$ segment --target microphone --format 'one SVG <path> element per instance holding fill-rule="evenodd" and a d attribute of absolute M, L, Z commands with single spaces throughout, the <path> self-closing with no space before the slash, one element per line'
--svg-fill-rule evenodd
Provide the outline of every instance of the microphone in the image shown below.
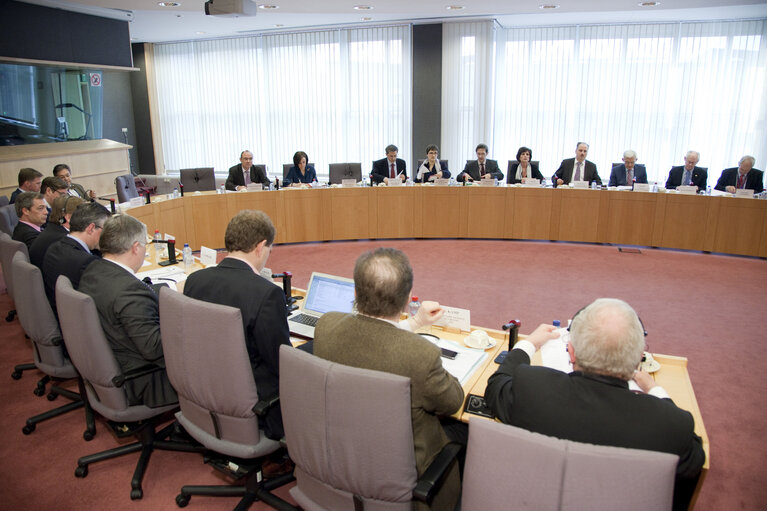
<path fill-rule="evenodd" d="M 284 271 L 286 272 L 276 274 L 272 274 L 272 278 L 279 278 L 283 279 L 283 290 L 285 295 L 286 301 L 287 311 L 288 315 L 299 307 L 294 303 L 304 297 L 301 296 L 292 296 L 292 273 L 288 271 Z"/>
<path fill-rule="evenodd" d="M 181 197 L 185 196 L 184 195 L 184 185 L 179 181 L 178 180 L 179 189 Z"/>
<path fill-rule="evenodd" d="M 145 195 L 146 204 L 150 204 L 151 203 L 150 196 L 150 192 L 146 190 Z"/>
<path fill-rule="evenodd" d="M 510 351 L 516 343 L 518 339 L 518 333 L 521 323 L 519 319 L 514 319 L 501 326 L 503 331 L 509 331 L 508 350 Z"/>
<path fill-rule="evenodd" d="M 163 240 L 154 240 L 153 238 L 152 243 L 160 243 L 167 244 L 168 248 L 168 253 L 169 257 L 168 261 L 164 261 L 157 263 L 161 266 L 167 266 L 171 265 L 178 264 L 176 257 L 175 246 L 175 239 Z"/>

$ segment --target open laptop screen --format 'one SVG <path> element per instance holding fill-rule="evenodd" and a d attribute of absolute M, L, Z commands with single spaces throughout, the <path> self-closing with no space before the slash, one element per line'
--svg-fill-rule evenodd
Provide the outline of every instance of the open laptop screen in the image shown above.
<path fill-rule="evenodd" d="M 354 291 L 354 285 L 353 281 L 340 280 L 331 276 L 326 276 L 315 274 L 307 295 L 304 309 L 322 314 L 332 311 L 343 312 L 348 313 L 353 311 Z"/>

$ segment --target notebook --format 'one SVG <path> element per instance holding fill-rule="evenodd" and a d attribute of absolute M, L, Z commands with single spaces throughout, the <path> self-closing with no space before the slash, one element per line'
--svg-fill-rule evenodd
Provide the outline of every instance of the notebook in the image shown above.
<path fill-rule="evenodd" d="M 324 313 L 333 311 L 349 313 L 353 311 L 354 293 L 354 283 L 352 279 L 314 272 L 311 276 L 303 306 L 299 311 L 294 311 L 288 318 L 289 331 L 293 334 L 314 339 L 314 329 L 317 321 Z"/>

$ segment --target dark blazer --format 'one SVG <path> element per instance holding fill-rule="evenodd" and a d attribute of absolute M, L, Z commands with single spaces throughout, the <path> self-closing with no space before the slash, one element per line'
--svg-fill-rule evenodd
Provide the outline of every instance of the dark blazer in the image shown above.
<path fill-rule="evenodd" d="M 83 186 L 79 184 L 75 183 L 71 183 L 69 188 L 75 191 L 77 195 L 78 196 L 83 199 L 88 201 L 92 201 L 93 200 L 87 193 Z"/>
<path fill-rule="evenodd" d="M 507 178 L 507 183 L 512 184 L 522 182 L 516 179 L 516 174 L 520 163 L 512 163 Z M 530 175 L 527 177 L 538 179 L 542 181 L 544 180 L 543 176 L 539 170 L 538 165 L 534 163 L 530 162 L 529 166 L 531 167 Z"/>
<path fill-rule="evenodd" d="M 184 294 L 190 297 L 212 303 L 220 304 L 238 308 L 241 312 L 247 348 L 259 399 L 267 399 L 279 393 L 279 346 L 290 345 L 285 296 L 282 289 L 258 275 L 244 262 L 233 258 L 225 258 L 215 267 L 200 270 L 189 275 L 184 286 Z M 284 435 L 280 407 L 275 405 L 264 420 L 258 418 L 268 438 L 279 439 Z"/>
<path fill-rule="evenodd" d="M 40 231 L 38 231 L 24 222 L 19 221 L 14 229 L 11 239 L 25 243 L 28 249 L 31 249 L 32 245 L 36 238 L 40 235 Z"/>
<path fill-rule="evenodd" d="M 627 186 L 626 179 L 626 169 L 625 164 L 621 164 L 612 168 L 608 186 Z M 646 167 L 642 164 L 635 164 L 633 171 L 634 171 L 634 182 L 639 183 L 647 183 Z"/>
<path fill-rule="evenodd" d="M 9 204 L 13 204 L 19 194 L 24 193 L 24 191 L 19 188 L 17 188 L 17 189 L 13 191 L 11 195 L 10 194 Z"/>
<path fill-rule="evenodd" d="M 470 176 L 473 180 L 481 180 L 478 160 L 470 160 L 465 166 L 462 172 L 457 176 L 456 180 L 460 182 L 464 181 L 466 175 Z M 494 179 L 503 180 L 504 176 L 499 168 L 496 160 L 487 159 L 485 163 L 485 170 L 492 175 Z"/>
<path fill-rule="evenodd" d="M 55 242 L 67 236 L 68 230 L 59 224 L 49 222 L 39 235 L 36 238 L 29 249 L 30 262 L 42 270 L 45 255 L 51 245 Z"/>
<path fill-rule="evenodd" d="M 441 168 L 443 174 L 442 178 L 450 178 L 451 174 L 448 168 L 446 160 L 439 160 Z M 436 174 L 435 170 L 426 172 L 422 177 L 422 180 L 419 182 L 428 182 L 430 177 Z M 426 159 L 423 164 L 427 164 L 427 170 L 428 168 L 428 163 Z M 415 175 L 417 179 L 418 169 L 416 169 Z"/>
<path fill-rule="evenodd" d="M 317 180 L 316 172 L 313 166 L 307 164 L 305 168 L 305 173 L 303 176 L 297 166 L 291 166 L 284 180 L 285 185 L 297 183 L 311 183 Z"/>
<path fill-rule="evenodd" d="M 754 190 L 754 193 L 760 193 L 764 190 L 763 181 L 763 171 L 753 168 L 746 174 L 746 181 L 745 188 Z M 738 167 L 723 170 L 721 175 L 718 180 L 715 188 L 718 190 L 725 191 L 726 186 L 737 186 Z"/>
<path fill-rule="evenodd" d="M 464 395 L 460 382 L 443 368 L 438 348 L 418 335 L 381 320 L 360 315 L 330 312 L 323 315 L 315 326 L 314 355 L 345 365 L 391 373 L 407 377 L 411 379 L 411 415 L 416 464 L 419 477 L 448 440 L 439 421 L 439 416 L 453 414 L 462 404 Z M 433 510 L 453 509 L 460 493 L 460 483 L 457 466 L 454 466 L 431 506 Z M 418 509 L 426 508 L 422 504 Z"/>
<path fill-rule="evenodd" d="M 667 189 L 675 189 L 683 184 L 681 183 L 683 176 L 684 166 L 675 166 L 671 168 L 665 187 Z M 707 170 L 695 166 L 692 172 L 691 179 L 693 184 L 697 186 L 699 191 L 706 188 L 707 184 Z"/>
<path fill-rule="evenodd" d="M 697 477 L 705 460 L 701 439 L 694 432 L 694 420 L 690 413 L 677 407 L 671 400 L 629 391 L 627 381 L 575 371 L 569 374 L 545 367 L 531 366 L 527 353 L 520 349 L 514 349 L 488 381 L 485 397 L 490 407 L 502 422 L 546 435 L 580 442 L 665 452 L 678 455 L 677 478 L 677 491 L 689 486 Z"/>
<path fill-rule="evenodd" d="M 121 370 L 125 373 L 142 368 L 161 368 L 144 376 L 126 381 L 125 386 L 130 405 L 143 404 L 150 407 L 158 407 L 178 402 L 178 398 L 167 377 L 162 349 L 159 316 L 159 304 L 157 296 L 147 285 L 125 269 L 108 260 L 97 259 L 87 266 L 80 279 L 79 290 L 93 298 L 103 330 Z"/>
<path fill-rule="evenodd" d="M 245 186 L 242 165 L 238 164 L 229 168 L 229 174 L 225 183 L 225 188 L 228 190 L 236 190 L 237 186 Z M 252 183 L 260 183 L 267 187 L 270 183 L 270 181 L 267 177 L 263 169 L 254 165 L 252 165 L 250 169 L 250 178 Z"/>
<path fill-rule="evenodd" d="M 73 287 L 78 288 L 81 276 L 86 267 L 98 257 L 88 252 L 75 240 L 65 236 L 51 244 L 44 256 L 43 264 L 41 265 L 46 295 L 57 318 L 55 294 L 55 286 L 59 275 L 66 275 L 72 283 Z"/>
<path fill-rule="evenodd" d="M 575 165 L 575 158 L 570 158 L 562 161 L 560 166 L 552 177 L 552 183 L 556 186 L 557 179 L 562 179 L 565 184 L 569 184 L 573 178 Z M 586 181 L 590 184 L 595 181 L 601 185 L 601 179 L 598 174 L 596 165 L 592 162 L 586 160 L 582 173 L 581 180 Z"/>
<path fill-rule="evenodd" d="M 374 182 L 378 183 L 382 182 L 384 178 L 388 178 L 390 173 L 390 164 L 387 158 L 384 158 L 379 160 L 374 161 L 371 173 Z M 404 175 L 407 179 L 406 164 L 404 159 L 397 158 L 395 163 L 396 173 Z"/>

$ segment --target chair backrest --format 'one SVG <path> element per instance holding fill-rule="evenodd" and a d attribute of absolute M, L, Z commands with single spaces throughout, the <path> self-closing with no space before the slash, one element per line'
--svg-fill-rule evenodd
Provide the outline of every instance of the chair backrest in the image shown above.
<path fill-rule="evenodd" d="M 9 205 L 10 200 L 8 196 L 2 195 L 0 195 L 0 207 L 4 206 Z"/>
<path fill-rule="evenodd" d="M 181 183 L 183 184 L 185 192 L 206 191 L 215 190 L 216 186 L 214 168 L 212 167 L 205 168 L 201 168 L 181 169 L 180 172 Z"/>
<path fill-rule="evenodd" d="M 22 253 L 26 261 L 29 261 L 28 249 L 25 243 L 14 240 L 7 233 L 0 233 L 0 266 L 3 272 L 3 276 L 5 281 L 9 296 L 13 299 L 15 298 L 13 281 L 12 262 L 14 255 L 18 252 Z"/>
<path fill-rule="evenodd" d="M 111 420 L 140 420 L 154 415 L 159 412 L 147 413 L 151 409 L 144 406 L 129 406 L 126 392 L 118 383 L 122 373 L 106 338 L 103 331 L 94 301 L 90 296 L 75 290 L 67 277 L 61 274 L 56 283 L 56 302 L 62 332 L 70 359 L 84 380 L 89 402 L 94 410 Z"/>
<path fill-rule="evenodd" d="M 23 253 L 18 252 L 13 256 L 12 265 L 13 280 L 18 284 L 14 290 L 14 300 L 20 323 L 22 327 L 32 342 L 35 365 L 46 374 L 57 377 L 67 378 L 76 377 L 76 372 L 64 355 L 62 333 L 45 294 L 42 276 L 40 269 L 33 265 Z"/>
<path fill-rule="evenodd" d="M 193 299 L 164 287 L 160 293 L 160 321 L 163 349 L 168 377 L 178 394 L 180 409 L 177 418 L 190 435 L 207 447 L 227 455 L 249 458 L 261 456 L 277 449 L 279 444 L 263 436 L 258 427 L 258 419 L 253 409 L 258 401 L 257 390 L 245 343 L 243 326 L 240 309 Z"/>
<path fill-rule="evenodd" d="M 290 492 L 303 509 L 357 509 L 352 502 L 355 496 L 363 500 L 365 509 L 412 509 L 412 492 L 417 478 L 412 432 L 409 378 L 387 373 L 351 367 L 331 362 L 287 346 L 280 346 L 280 397 L 285 434 L 291 457 L 296 464 L 297 485 Z"/>
<path fill-rule="evenodd" d="M 0 206 L 0 231 L 12 236 L 15 228 L 18 222 L 18 218 L 14 204 L 7 204 L 9 205 Z"/>
<path fill-rule="evenodd" d="M 355 179 L 355 181 L 361 181 L 361 163 L 331 163 L 329 166 L 329 182 L 332 184 L 341 184 L 343 179 Z"/>
<path fill-rule="evenodd" d="M 132 198 L 138 197 L 138 192 L 135 185 L 134 177 L 131 173 L 126 175 L 116 176 L 115 181 L 116 191 L 119 203 L 127 202 Z"/>
<path fill-rule="evenodd" d="M 506 182 L 510 184 L 515 177 L 516 172 L 512 173 L 512 166 L 519 162 L 515 159 L 511 160 L 508 160 L 506 176 L 507 174 Z M 539 161 L 531 161 L 530 163 L 540 170 Z"/>
<path fill-rule="evenodd" d="M 293 168 L 294 164 L 293 163 L 289 163 L 287 164 L 283 164 L 283 180 L 286 178 L 289 171 L 292 166 Z M 307 166 L 312 166 L 315 170 L 316 171 L 316 167 L 314 163 L 307 163 Z"/>

